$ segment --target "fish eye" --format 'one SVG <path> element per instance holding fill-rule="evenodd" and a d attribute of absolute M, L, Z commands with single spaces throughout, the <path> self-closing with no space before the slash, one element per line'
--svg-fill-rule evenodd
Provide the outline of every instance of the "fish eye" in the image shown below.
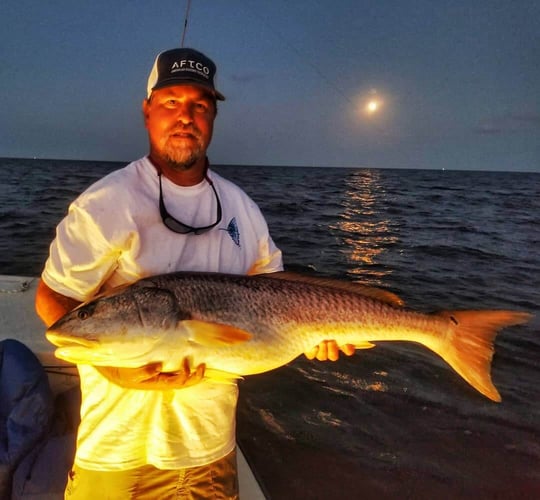
<path fill-rule="evenodd" d="M 77 312 L 77 317 L 82 320 L 86 320 L 90 315 L 90 313 L 86 310 L 81 310 Z"/>

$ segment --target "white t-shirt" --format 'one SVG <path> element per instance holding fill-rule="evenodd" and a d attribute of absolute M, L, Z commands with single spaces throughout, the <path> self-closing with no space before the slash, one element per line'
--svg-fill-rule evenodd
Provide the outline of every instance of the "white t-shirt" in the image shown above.
<path fill-rule="evenodd" d="M 255 203 L 237 186 L 212 171 L 208 172 L 220 198 L 223 212 L 222 220 L 216 227 L 201 235 L 174 233 L 164 226 L 159 211 L 159 188 L 157 172 L 147 158 L 142 158 L 96 182 L 72 203 L 67 216 L 59 224 L 42 277 L 45 283 L 55 291 L 80 301 L 88 300 L 100 291 L 152 275 L 183 270 L 233 273 L 237 274 L 273 272 L 283 270 L 281 253 L 270 237 L 264 217 Z M 235 446 L 235 415 L 238 390 L 236 385 L 205 381 L 184 389 L 160 391 L 124 389 L 110 382 L 91 366 L 80 365 L 82 403 L 75 464 L 89 470 L 123 470 L 150 464 L 163 470 L 204 465 L 225 456 Z M 168 211 L 172 216 L 193 227 L 207 226 L 216 220 L 217 204 L 214 193 L 206 179 L 196 186 L 180 187 L 162 177 L 163 197 Z"/>

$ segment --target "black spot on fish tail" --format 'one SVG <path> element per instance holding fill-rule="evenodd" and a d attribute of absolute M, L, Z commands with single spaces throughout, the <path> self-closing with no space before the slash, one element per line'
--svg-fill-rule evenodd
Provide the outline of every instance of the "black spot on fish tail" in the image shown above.
<path fill-rule="evenodd" d="M 455 317 L 454 316 L 450 316 L 450 320 L 456 325 L 460 324 L 459 323 Z"/>

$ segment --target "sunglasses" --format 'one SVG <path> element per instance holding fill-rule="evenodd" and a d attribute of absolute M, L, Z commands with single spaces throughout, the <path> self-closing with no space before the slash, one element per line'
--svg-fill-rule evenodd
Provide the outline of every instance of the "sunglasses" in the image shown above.
<path fill-rule="evenodd" d="M 170 230 L 176 233 L 183 234 L 188 234 L 192 233 L 195 235 L 199 235 L 204 233 L 215 227 L 222 219 L 222 209 L 219 197 L 213 183 L 205 173 L 205 178 L 210 185 L 214 193 L 217 203 L 217 214 L 216 221 L 210 225 L 202 227 L 193 227 L 183 223 L 170 215 L 166 209 L 164 202 L 162 190 L 161 172 L 158 172 L 160 193 L 159 202 L 160 214 L 164 225 Z"/>

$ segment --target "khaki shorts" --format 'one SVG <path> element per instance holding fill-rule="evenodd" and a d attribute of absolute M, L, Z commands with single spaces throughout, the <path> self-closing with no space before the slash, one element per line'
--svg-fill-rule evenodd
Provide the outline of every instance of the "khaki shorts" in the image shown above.
<path fill-rule="evenodd" d="M 65 499 L 76 500 L 129 500 L 210 499 L 239 499 L 236 457 L 236 449 L 225 457 L 208 465 L 176 470 L 161 470 L 149 465 L 124 471 L 95 471 L 87 470 L 74 466 L 68 477 L 68 481 L 65 492 Z"/>

